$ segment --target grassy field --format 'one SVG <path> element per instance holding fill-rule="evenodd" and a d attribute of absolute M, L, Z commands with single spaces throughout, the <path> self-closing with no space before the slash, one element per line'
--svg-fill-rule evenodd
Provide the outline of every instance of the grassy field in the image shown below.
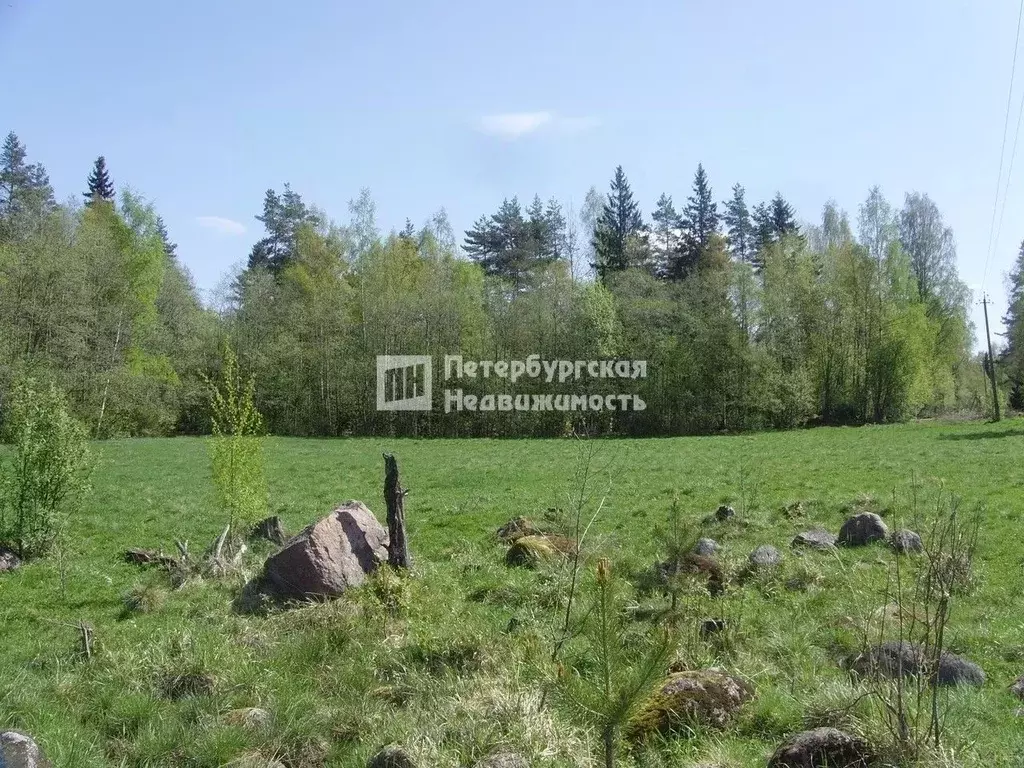
<path fill-rule="evenodd" d="M 271 507 L 294 532 L 347 499 L 362 499 L 383 519 L 381 451 L 394 451 L 401 464 L 416 577 L 407 584 L 408 611 L 390 619 L 367 588 L 345 600 L 261 617 L 238 615 L 230 609 L 244 577 L 190 582 L 175 591 L 163 574 L 124 564 L 120 555 L 127 546 L 173 549 L 176 538 L 204 548 L 225 523 L 215 510 L 205 441 L 199 439 L 109 441 L 95 446 L 100 460 L 93 492 L 74 527 L 66 596 L 61 595 L 55 561 L 36 562 L 0 578 L 0 727 L 20 728 L 36 736 L 57 767 L 265 765 L 273 757 L 288 766 L 363 766 L 380 745 L 400 741 L 426 766 L 467 766 L 500 746 L 520 752 L 538 766 L 597 765 L 597 738 L 566 712 L 541 701 L 542 684 L 550 675 L 550 637 L 564 594 L 564 568 L 508 569 L 494 529 L 515 515 L 541 518 L 547 508 L 567 506 L 580 448 L 570 440 L 269 440 L 267 446 Z M 792 731 L 835 718 L 877 740 L 883 737 L 871 702 L 862 701 L 844 715 L 834 714 L 860 694 L 836 660 L 839 653 L 852 648 L 867 616 L 882 605 L 881 584 L 893 555 L 883 546 L 799 554 L 788 547 L 793 534 L 820 524 L 835 532 L 853 507 L 874 507 L 891 521 L 909 513 L 912 484 L 929 499 L 941 483 L 967 507 L 983 509 L 974 591 L 956 601 L 947 646 L 981 664 L 989 678 L 984 688 L 948 692 L 947 765 L 1024 766 L 1024 735 L 1008 685 L 1024 671 L 1024 616 L 1022 605 L 1024 423 L 996 424 L 927 423 L 724 437 L 595 441 L 592 509 L 604 497 L 590 551 L 607 555 L 624 583 L 656 562 L 655 524 L 662 522 L 674 496 L 695 526 L 721 503 L 733 504 L 743 524 L 707 530 L 724 544 L 723 562 L 734 571 L 757 544 L 774 543 L 786 556 L 778 578 L 737 588 L 726 598 L 736 633 L 728 647 L 688 642 L 679 651 L 690 665 L 722 665 L 754 682 L 758 694 L 730 728 L 666 740 L 622 756 L 622 764 L 762 766 L 774 747 Z M 170 697 L 167 682 L 193 672 L 213 679 L 213 690 L 202 695 Z M 261 706 L 273 716 L 263 729 L 237 724 L 227 712 Z M 151 587 L 152 611 L 126 613 L 122 598 L 135 587 Z M 80 658 L 75 622 L 94 625 L 97 650 L 89 662 Z M 694 621 L 718 608 L 694 598 Z M 665 604 L 661 596 L 632 595 L 631 604 Z M 784 587 L 797 576 L 802 589 Z"/>

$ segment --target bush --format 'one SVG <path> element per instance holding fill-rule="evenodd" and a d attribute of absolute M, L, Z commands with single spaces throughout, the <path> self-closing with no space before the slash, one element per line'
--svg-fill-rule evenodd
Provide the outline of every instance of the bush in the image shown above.
<path fill-rule="evenodd" d="M 90 489 L 89 478 L 92 464 L 84 426 L 71 416 L 66 398 L 54 385 L 42 386 L 26 377 L 15 384 L 8 400 L 9 407 L 4 419 L 6 437 L 14 445 L 14 454 L 5 477 L 0 484 L 0 543 L 14 549 L 22 559 L 48 554 L 59 542 L 60 535 Z"/>

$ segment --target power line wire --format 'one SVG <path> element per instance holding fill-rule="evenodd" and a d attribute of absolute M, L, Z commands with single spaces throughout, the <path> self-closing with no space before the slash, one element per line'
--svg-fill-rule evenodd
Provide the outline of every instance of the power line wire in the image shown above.
<path fill-rule="evenodd" d="M 1004 126 L 993 208 L 990 226 L 989 241 L 983 273 L 982 287 L 984 287 L 987 277 L 988 266 L 993 249 L 993 241 L 996 225 L 996 217 L 999 201 L 999 194 L 1002 183 L 1002 173 L 1005 156 L 1005 149 L 1012 103 L 1012 99 L 1022 19 L 1024 15 L 1024 0 L 1021 0 L 1018 17 L 1014 51 L 1011 68 L 1010 82 L 1005 113 Z M 1024 106 L 1024 99 L 1021 104 Z"/>

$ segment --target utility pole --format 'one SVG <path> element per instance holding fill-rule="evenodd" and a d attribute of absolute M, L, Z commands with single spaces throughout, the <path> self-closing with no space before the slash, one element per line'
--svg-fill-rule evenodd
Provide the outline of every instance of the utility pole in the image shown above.
<path fill-rule="evenodd" d="M 1001 420 L 1000 409 L 995 374 L 995 367 L 990 335 L 987 308 L 987 295 L 983 294 L 982 302 L 984 313 L 988 354 L 988 372 L 991 384 L 995 419 L 997 422 Z"/>

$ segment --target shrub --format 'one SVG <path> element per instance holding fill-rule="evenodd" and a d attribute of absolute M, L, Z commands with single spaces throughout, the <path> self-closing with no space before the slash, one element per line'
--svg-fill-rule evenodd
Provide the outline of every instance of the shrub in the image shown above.
<path fill-rule="evenodd" d="M 208 381 L 212 419 L 211 465 L 220 506 L 227 513 L 229 533 L 234 534 L 236 527 L 252 525 L 267 514 L 268 496 L 263 453 L 263 419 L 254 404 L 255 378 L 251 377 L 243 384 L 235 355 L 229 345 L 225 342 L 223 368 L 219 383 Z"/>
<path fill-rule="evenodd" d="M 59 544 L 63 532 L 89 490 L 92 462 L 87 444 L 85 427 L 71 415 L 65 395 L 53 385 L 42 386 L 29 377 L 15 383 L 8 401 L 10 407 L 4 417 L 5 434 L 15 448 L 6 477 L 0 485 L 0 543 L 12 548 L 23 558 L 46 555 Z"/>

